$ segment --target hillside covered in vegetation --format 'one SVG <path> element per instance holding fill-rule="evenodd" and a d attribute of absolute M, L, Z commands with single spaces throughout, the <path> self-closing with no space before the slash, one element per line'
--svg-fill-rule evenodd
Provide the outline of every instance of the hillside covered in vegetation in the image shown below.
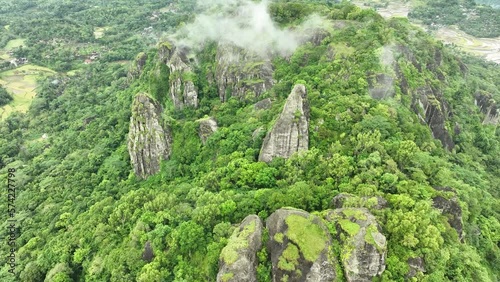
<path fill-rule="evenodd" d="M 17 49 L 31 60 L 60 72 L 40 82 L 28 113 L 13 113 L 0 124 L 0 172 L 2 183 L 15 179 L 15 267 L 5 263 L 0 270 L 0 281 L 190 281 L 498 281 L 500 277 L 500 132 L 499 128 L 500 66 L 448 48 L 402 18 L 384 19 L 373 10 L 363 10 L 347 2 L 323 1 L 208 1 L 182 5 L 173 0 L 168 13 L 179 16 L 176 20 L 166 16 L 165 1 L 134 1 L 145 11 L 141 16 L 123 1 L 65 1 L 78 17 L 65 18 L 59 1 L 6 1 L 14 14 L 26 9 L 53 11 L 55 17 L 44 17 L 27 26 L 12 22 L 0 37 L 26 37 L 30 47 Z M 43 59 L 53 47 L 70 49 L 83 42 L 111 47 L 101 60 L 87 65 L 70 61 L 67 66 Z M 62 45 L 44 42 L 45 26 L 59 24 L 61 14 L 75 29 L 53 29 L 74 34 Z M 160 12 L 157 29 L 166 32 L 150 42 L 141 40 L 144 28 L 140 23 Z M 2 237 L 7 236 L 10 205 L 6 200 L 0 201 Z M 94 37 L 94 27 L 112 26 L 101 39 Z M 114 12 L 116 23 L 96 23 L 96 12 L 105 21 Z M 2 239 L 1 254 L 11 254 L 11 246 Z M 72 76 L 64 73 L 77 66 Z M 130 59 L 129 65 L 115 62 Z M 7 104 L 10 96 L 2 94 Z"/>

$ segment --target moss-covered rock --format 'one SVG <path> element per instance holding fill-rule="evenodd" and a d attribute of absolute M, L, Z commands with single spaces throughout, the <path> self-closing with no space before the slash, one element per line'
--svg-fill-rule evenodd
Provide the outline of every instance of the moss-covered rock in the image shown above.
<path fill-rule="evenodd" d="M 205 144 L 208 138 L 214 133 L 218 130 L 218 128 L 216 120 L 212 117 L 208 117 L 206 118 L 200 119 L 197 121 L 199 124 L 199 136 L 203 144 Z"/>
<path fill-rule="evenodd" d="M 367 209 L 361 208 L 341 208 L 343 209 L 329 210 L 325 212 L 325 219 L 334 225 L 336 232 L 336 236 L 341 245 L 341 260 L 347 281 L 371 281 L 375 277 L 380 276 L 385 269 L 385 261 L 387 249 L 385 236 L 380 232 L 380 228 L 375 218 Z"/>
<path fill-rule="evenodd" d="M 433 207 L 440 210 L 442 214 L 446 216 L 448 220 L 449 225 L 457 232 L 458 238 L 463 244 L 464 240 L 463 228 L 462 219 L 462 210 L 457 197 L 455 190 L 449 187 L 433 187 L 437 191 L 441 191 L 440 195 L 433 197 Z M 445 194 L 451 195 L 447 197 Z"/>
<path fill-rule="evenodd" d="M 258 264 L 256 254 L 261 249 L 262 243 L 262 236 L 263 226 L 259 217 L 255 215 L 250 215 L 245 218 L 237 229 L 233 233 L 229 240 L 228 244 L 222 250 L 219 261 L 219 271 L 217 277 L 217 282 L 257 282 L 257 276 L 256 269 Z"/>
<path fill-rule="evenodd" d="M 233 45 L 227 44 L 220 44 L 217 49 L 215 71 L 215 79 L 220 99 L 223 103 L 231 96 L 241 99 L 245 99 L 248 93 L 253 93 L 253 98 L 257 97 L 270 89 L 274 85 L 273 74 L 273 67 L 269 59 L 262 58 L 248 51 Z"/>
<path fill-rule="evenodd" d="M 171 153 L 172 141 L 171 131 L 161 117 L 162 109 L 160 105 L 146 94 L 142 93 L 136 96 L 133 102 L 129 129 L 128 142 L 128 149 L 132 164 L 136 175 L 141 178 L 145 178 L 156 173 L 160 170 L 160 162 L 169 158 Z"/>
<path fill-rule="evenodd" d="M 170 71 L 169 84 L 170 96 L 175 108 L 181 109 L 185 106 L 198 108 L 198 91 L 195 85 L 193 72 L 194 72 L 191 61 L 189 57 L 189 49 L 176 46 L 169 42 L 163 42 L 159 47 L 158 56 L 161 62 L 167 65 Z"/>
<path fill-rule="evenodd" d="M 128 79 L 131 80 L 137 78 L 141 75 L 145 65 L 148 58 L 147 54 L 143 52 L 140 52 L 136 57 L 128 72 Z"/>
<path fill-rule="evenodd" d="M 327 281 L 334 281 L 336 277 L 335 268 L 335 260 L 330 248 L 332 241 L 328 230 L 320 218 L 304 211 L 288 208 L 283 208 L 274 212 L 266 221 L 266 226 L 269 231 L 270 239 L 267 246 L 271 256 L 273 281 L 312 281 L 316 282 Z"/>

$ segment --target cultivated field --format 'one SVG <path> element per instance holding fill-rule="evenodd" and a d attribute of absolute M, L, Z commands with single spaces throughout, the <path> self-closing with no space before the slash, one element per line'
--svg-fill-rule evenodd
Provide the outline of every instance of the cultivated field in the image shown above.
<path fill-rule="evenodd" d="M 54 74 L 54 71 L 43 67 L 28 64 L 12 70 L 5 71 L 0 73 L 0 84 L 13 96 L 14 100 L 6 106 L 0 108 L 0 120 L 4 119 L 14 111 L 25 112 L 28 110 L 32 100 L 36 94 L 37 79 L 45 77 Z"/>
<path fill-rule="evenodd" d="M 465 51 L 484 58 L 487 60 L 500 63 L 500 37 L 494 38 L 478 38 L 468 34 L 460 30 L 457 27 L 451 26 L 449 27 L 443 27 L 432 33 L 435 38 L 442 41 L 446 44 L 454 44 Z M 405 3 L 397 1 L 391 1 L 387 8 L 376 8 L 377 12 L 381 14 L 384 18 L 399 17 L 407 17 L 408 14 L 411 8 L 411 2 L 407 2 Z M 365 5 L 366 1 L 355 0 L 351 2 L 362 8 L 371 8 Z M 373 0 L 367 2 L 379 4 L 381 1 Z M 426 29 L 423 25 L 415 24 L 421 28 Z M 412 2 L 417 3 L 417 0 Z"/>

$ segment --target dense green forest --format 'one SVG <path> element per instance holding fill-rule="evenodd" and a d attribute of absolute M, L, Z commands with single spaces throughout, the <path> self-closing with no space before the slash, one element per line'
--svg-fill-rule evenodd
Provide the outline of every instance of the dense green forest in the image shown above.
<path fill-rule="evenodd" d="M 181 78 L 192 82 L 198 91 L 199 107 L 176 108 L 170 96 L 170 80 L 177 79 L 161 61 L 162 36 L 194 20 L 195 1 L 101 1 L 0 0 L 0 26 L 10 26 L 0 32 L 0 47 L 15 38 L 25 38 L 25 46 L 16 50 L 16 56 L 26 56 L 33 62 L 57 70 L 58 74 L 40 82 L 28 113 L 14 113 L 0 123 L 0 171 L 3 195 L 0 204 L 3 238 L 8 227 L 6 185 L 10 169 L 15 169 L 16 268 L 13 276 L 7 263 L 0 270 L 0 281 L 216 281 L 221 253 L 235 229 L 247 215 L 255 214 L 264 220 L 279 208 L 292 207 L 316 214 L 331 208 L 331 199 L 343 192 L 355 196 L 348 206 L 366 208 L 376 217 L 387 240 L 385 270 L 377 281 L 498 281 L 500 276 L 500 132 L 497 122 L 484 122 L 488 114 L 476 105 L 479 97 L 487 97 L 488 104 L 500 100 L 500 66 L 448 48 L 402 18 L 384 19 L 372 10 L 363 10 L 346 2 L 320 1 L 273 1 L 268 8 L 274 22 L 281 27 L 293 29 L 305 21 L 310 14 L 317 13 L 334 26 L 317 44 L 308 42 L 300 46 L 288 57 L 272 57 L 274 86 L 259 96 L 229 97 L 222 103 L 216 86 L 209 78 L 216 68 L 218 45 L 210 41 L 197 53 L 193 71 Z M 156 174 L 143 179 L 134 174 L 127 146 L 133 99 L 140 93 L 147 93 L 164 109 L 161 114 L 172 131 L 171 154 Z M 258 161 L 264 137 L 281 113 L 288 95 L 296 83 L 305 85 L 310 106 L 309 149 L 286 158 L 276 158 L 267 163 Z M 454 146 L 447 146 L 419 114 L 417 98 L 422 88 L 433 89 L 428 103 L 446 114 L 442 125 Z M 436 196 L 451 198 L 454 193 L 438 190 L 434 187 L 451 187 L 458 197 L 463 225 L 463 237 L 448 223 L 448 218 L 431 205 Z M 394 77 L 393 94 L 383 98 L 369 95 L 379 74 Z M 269 254 L 264 247 L 258 254 L 257 281 L 272 281 Z M 471 21 L 462 26 L 479 36 L 499 36 L 498 17 L 492 16 L 485 29 L 476 28 Z M 215 117 L 219 129 L 204 142 L 199 137 L 199 119 Z M 408 279 L 408 259 L 417 257 L 425 260 L 425 270 Z M 139 75 L 129 76 L 137 61 L 128 66 L 114 63 L 119 60 L 132 60 L 147 55 Z M 94 51 L 101 53 L 100 61 L 84 66 L 80 59 Z M 158 19 L 147 21 L 156 12 L 171 2 L 175 4 L 176 12 L 158 13 Z M 380 209 L 362 197 L 386 198 L 388 206 Z M 268 97 L 273 102 L 268 109 L 256 110 L 254 104 Z M 144 259 L 144 246 L 149 243 L 154 253 L 154 259 Z M 3 239 L 0 248 L 3 257 L 10 253 L 10 246 Z M 94 29 L 108 27 L 102 38 L 95 38 Z M 142 34 L 150 25 L 157 34 Z M 79 70 L 70 77 L 63 73 L 73 69 Z M 450 1 L 433 1 L 440 7 Z M 385 53 L 392 56 L 388 63 L 383 58 Z M 414 17 L 426 17 L 423 10 Z"/>

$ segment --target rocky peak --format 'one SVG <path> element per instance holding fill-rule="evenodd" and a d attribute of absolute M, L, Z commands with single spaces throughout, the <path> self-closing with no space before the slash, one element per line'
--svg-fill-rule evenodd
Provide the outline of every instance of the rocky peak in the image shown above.
<path fill-rule="evenodd" d="M 191 60 L 189 58 L 189 49 L 186 47 L 172 45 L 170 42 L 163 42 L 159 48 L 159 57 L 160 61 L 166 64 L 170 71 L 170 78 L 169 82 L 170 96 L 176 109 L 180 109 L 185 106 L 194 107 L 198 107 L 198 93 L 193 81 L 194 77 L 194 71 Z"/>
<path fill-rule="evenodd" d="M 271 255 L 273 281 L 297 281 L 320 282 L 335 281 L 336 277 L 335 266 L 335 260 L 330 252 L 330 248 L 332 243 L 332 239 L 327 228 L 319 217 L 310 214 L 304 211 L 290 208 L 283 208 L 274 212 L 266 221 L 266 226 L 269 231 L 270 240 L 268 242 L 268 249 Z"/>
<path fill-rule="evenodd" d="M 309 106 L 307 100 L 307 94 L 305 86 L 301 84 L 296 84 L 291 93 L 287 99 L 282 112 L 273 127 L 271 131 L 269 131 L 264 140 L 259 157 L 259 161 L 269 162 L 275 157 L 289 158 L 294 153 L 303 150 L 308 150 Z"/>
<path fill-rule="evenodd" d="M 263 226 L 259 217 L 255 215 L 250 215 L 245 218 L 237 229 L 233 233 L 229 240 L 227 245 L 222 249 L 219 262 L 219 271 L 217 277 L 217 282 L 257 282 L 257 252 L 261 249 L 262 243 L 262 234 Z"/>
<path fill-rule="evenodd" d="M 217 49 L 215 72 L 215 79 L 220 99 L 223 102 L 232 97 L 236 97 L 240 99 L 254 98 L 269 90 L 274 85 L 274 81 L 272 77 L 273 73 L 273 67 L 270 59 L 260 57 L 234 45 L 220 43 Z"/>
<path fill-rule="evenodd" d="M 135 60 L 130 68 L 128 75 L 128 79 L 131 80 L 140 77 L 140 76 L 145 65 L 148 57 L 146 53 L 142 52 L 137 55 Z"/>
<path fill-rule="evenodd" d="M 385 269 L 385 262 L 387 251 L 387 244 L 385 236 L 381 233 L 381 229 L 375 218 L 367 209 L 361 208 L 345 208 L 327 211 L 325 217 L 326 220 L 333 223 L 337 231 L 337 238 L 341 244 L 341 260 L 347 281 L 352 282 L 372 281 L 373 278 L 381 275 Z"/>
<path fill-rule="evenodd" d="M 207 117 L 209 118 L 205 118 L 198 120 L 199 126 L 199 135 L 201 140 L 203 144 L 205 144 L 207 140 L 213 133 L 217 131 L 218 128 L 216 120 L 212 117 Z"/>
<path fill-rule="evenodd" d="M 479 107 L 480 111 L 485 115 L 483 122 L 483 124 L 490 124 L 497 125 L 499 121 L 500 117 L 500 110 L 495 101 L 490 93 L 478 92 L 475 96 L 475 105 Z"/>
<path fill-rule="evenodd" d="M 145 178 L 156 173 L 160 170 L 160 162 L 169 158 L 171 151 L 171 147 L 172 139 L 170 130 L 165 124 L 161 117 L 162 109 L 158 103 L 145 94 L 138 94 L 135 98 L 132 105 L 132 114 L 130 121 L 128 140 L 128 149 L 132 164 L 136 175 L 141 178 Z"/>

